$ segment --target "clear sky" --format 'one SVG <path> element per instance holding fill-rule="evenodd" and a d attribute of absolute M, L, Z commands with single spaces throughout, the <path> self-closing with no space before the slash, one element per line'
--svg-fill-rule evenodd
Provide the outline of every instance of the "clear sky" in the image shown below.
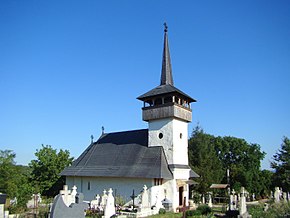
<path fill-rule="evenodd" d="M 34 153 L 44 145 L 48 144 L 57 149 L 68 149 L 73 157 L 77 157 L 89 145 L 91 133 L 97 139 L 101 133 L 101 127 L 105 126 L 105 132 L 111 132 L 147 128 L 147 123 L 142 121 L 141 114 L 142 103 L 135 98 L 159 85 L 163 42 L 163 22 L 167 21 L 172 66 L 175 86 L 198 101 L 193 105 L 193 120 L 189 127 L 189 135 L 198 122 L 207 133 L 218 136 L 232 136 L 246 139 L 250 143 L 258 143 L 267 154 L 261 166 L 269 170 L 269 160 L 280 147 L 283 135 L 290 137 L 290 0 L 218 0 L 183 1 L 129 0 L 104 1 L 92 0 L 0 0 L 0 150 L 11 149 L 17 154 L 16 163 L 27 164 L 35 158 Z"/>

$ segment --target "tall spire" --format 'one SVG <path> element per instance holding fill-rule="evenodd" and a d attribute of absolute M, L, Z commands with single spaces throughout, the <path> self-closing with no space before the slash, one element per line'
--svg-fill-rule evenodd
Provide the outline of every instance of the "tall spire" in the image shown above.
<path fill-rule="evenodd" d="M 168 28 L 166 23 L 164 23 L 164 43 L 163 54 L 162 63 L 161 80 L 161 84 L 159 85 L 164 85 L 169 84 L 173 86 L 173 81 L 171 63 L 169 49 L 168 38 L 167 34 Z"/>

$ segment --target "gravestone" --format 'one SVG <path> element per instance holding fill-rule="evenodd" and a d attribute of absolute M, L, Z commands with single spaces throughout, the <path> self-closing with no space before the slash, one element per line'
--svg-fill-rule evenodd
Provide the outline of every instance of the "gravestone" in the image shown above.
<path fill-rule="evenodd" d="M 206 196 L 202 195 L 202 204 L 205 204 L 205 197 Z"/>
<path fill-rule="evenodd" d="M 101 202 L 100 205 L 103 209 L 104 208 L 106 204 L 107 198 L 108 197 L 106 193 L 106 189 L 105 191 L 104 189 L 103 194 L 101 198 Z"/>
<path fill-rule="evenodd" d="M 34 194 L 32 195 L 30 200 L 28 200 L 28 202 L 26 204 L 27 208 L 33 209 L 34 208 L 38 208 L 38 205 L 41 201 L 42 200 L 41 197 L 40 193 L 36 194 Z"/>
<path fill-rule="evenodd" d="M 279 187 L 275 187 L 274 198 L 275 203 L 279 203 L 280 201 L 280 191 Z"/>
<path fill-rule="evenodd" d="M 111 188 L 110 188 L 108 192 L 107 199 L 106 198 L 106 203 L 104 212 L 104 216 L 105 218 L 109 218 L 115 214 L 115 202 L 114 198 L 112 194 L 113 192 Z"/>
<path fill-rule="evenodd" d="M 142 203 L 141 209 L 145 209 L 150 208 L 149 198 L 148 189 L 147 191 L 147 187 L 145 184 L 143 187 L 143 191 L 141 197 L 141 205 Z"/>
<path fill-rule="evenodd" d="M 252 216 L 247 212 L 246 201 L 245 191 L 244 187 L 241 188 L 240 199 L 239 215 L 238 217 L 241 218 L 251 218 Z"/>
<path fill-rule="evenodd" d="M 80 194 L 76 194 L 75 199 L 75 203 L 73 203 L 68 207 L 65 203 L 63 199 L 63 194 L 59 194 L 55 197 L 51 210 L 50 214 L 50 218 L 84 218 L 85 216 L 84 210 L 88 208 L 88 204 L 83 202 L 83 198 L 84 198 L 82 193 L 78 193 Z"/>
<path fill-rule="evenodd" d="M 68 189 L 68 185 L 64 185 L 63 188 L 63 190 L 60 190 L 60 195 L 62 196 L 64 204 L 68 207 L 68 205 L 69 207 L 71 203 L 75 203 L 75 198 L 72 198 L 71 192 L 72 191 Z"/>
<path fill-rule="evenodd" d="M 213 206 L 212 201 L 212 194 L 210 191 L 208 194 L 208 199 L 209 197 L 208 202 L 208 206 L 211 207 Z"/>
<path fill-rule="evenodd" d="M 92 209 L 97 209 L 99 207 L 100 201 L 100 197 L 98 193 L 95 198 L 95 200 L 92 200 L 90 204 Z"/>

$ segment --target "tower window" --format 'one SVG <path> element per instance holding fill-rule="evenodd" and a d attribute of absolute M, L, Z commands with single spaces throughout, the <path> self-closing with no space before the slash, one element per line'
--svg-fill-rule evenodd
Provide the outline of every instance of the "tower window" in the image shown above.
<path fill-rule="evenodd" d="M 162 99 L 161 98 L 157 98 L 155 101 L 155 105 L 161 105 L 162 103 Z"/>
<path fill-rule="evenodd" d="M 88 183 L 88 190 L 90 190 L 91 186 L 90 181 Z"/>
<path fill-rule="evenodd" d="M 158 139 L 162 139 L 163 137 L 163 133 L 159 133 L 158 137 L 160 138 Z"/>
<path fill-rule="evenodd" d="M 164 100 L 164 103 L 168 103 L 172 102 L 172 97 L 170 95 L 168 98 L 167 96 Z"/>
<path fill-rule="evenodd" d="M 182 139 L 182 135 L 183 136 L 181 132 L 180 134 L 180 139 Z"/>

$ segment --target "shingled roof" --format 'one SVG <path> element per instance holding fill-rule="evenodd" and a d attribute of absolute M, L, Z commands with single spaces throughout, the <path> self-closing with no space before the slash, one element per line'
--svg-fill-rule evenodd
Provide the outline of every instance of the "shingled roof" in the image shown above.
<path fill-rule="evenodd" d="M 164 84 L 166 85 L 160 85 L 153 89 L 138 97 L 136 98 L 139 100 L 144 101 L 147 99 L 149 99 L 154 96 L 154 97 L 161 96 L 165 94 L 175 94 L 183 96 L 188 99 L 189 102 L 196 102 L 196 100 L 192 98 L 191 97 L 180 90 L 172 85 L 168 84 Z"/>
<path fill-rule="evenodd" d="M 172 179 L 172 173 L 169 168 L 162 146 L 148 147 L 148 129 L 143 129 L 141 130 L 137 130 L 103 134 L 97 142 L 93 143 L 81 154 L 79 158 L 74 161 L 73 164 L 62 171 L 61 175 L 66 176 L 83 176 L 106 177 L 152 178 L 157 178 Z"/>

